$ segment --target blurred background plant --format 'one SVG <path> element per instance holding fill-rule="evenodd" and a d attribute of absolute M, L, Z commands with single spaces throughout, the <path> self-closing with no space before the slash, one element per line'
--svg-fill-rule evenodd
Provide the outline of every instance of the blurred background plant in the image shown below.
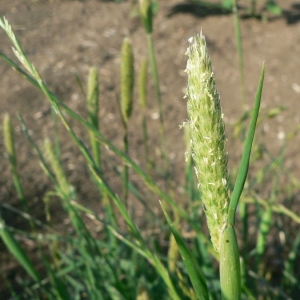
<path fill-rule="evenodd" d="M 263 20 L 267 20 L 267 15 L 270 14 L 274 16 L 280 16 L 283 12 L 281 8 L 275 0 L 271 0 L 261 1 L 253 0 L 245 2 L 246 1 L 232 0 L 213 1 L 191 0 L 187 0 L 188 2 L 197 4 L 204 7 L 223 10 L 224 12 L 228 11 L 229 13 L 234 8 L 235 2 L 240 12 L 245 17 L 258 18 Z M 260 8 L 258 11 L 258 5 Z"/>

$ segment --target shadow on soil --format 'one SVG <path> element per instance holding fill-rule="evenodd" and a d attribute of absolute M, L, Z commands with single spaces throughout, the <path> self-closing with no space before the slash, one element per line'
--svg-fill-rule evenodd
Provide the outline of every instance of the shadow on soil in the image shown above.
<path fill-rule="evenodd" d="M 171 17 L 177 14 L 190 14 L 198 18 L 205 18 L 211 16 L 215 16 L 228 15 L 233 12 L 229 9 L 224 8 L 220 5 L 216 4 L 216 5 L 197 3 L 178 3 L 171 8 L 168 17 Z M 285 18 L 288 25 L 289 24 L 295 24 L 300 21 L 300 3 L 294 2 L 289 10 L 283 10 L 282 15 L 278 16 L 268 16 L 267 21 L 274 21 L 280 18 Z M 264 7 L 261 12 L 255 16 L 256 19 L 261 20 L 264 13 L 266 13 L 266 9 Z M 246 13 L 242 13 L 241 16 L 242 19 L 250 18 L 251 16 Z M 238 8 L 242 11 L 247 8 L 241 6 Z"/>

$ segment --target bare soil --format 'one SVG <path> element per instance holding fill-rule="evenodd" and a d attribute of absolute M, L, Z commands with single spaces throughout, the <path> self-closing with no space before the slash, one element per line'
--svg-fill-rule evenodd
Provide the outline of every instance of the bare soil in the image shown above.
<path fill-rule="evenodd" d="M 172 179 L 178 183 L 177 201 L 184 201 L 180 187 L 183 183 L 185 146 L 183 130 L 178 127 L 186 117 L 186 102 L 183 98 L 186 84 L 185 68 L 187 59 L 185 55 L 189 37 L 202 30 L 207 39 L 227 127 L 230 167 L 235 165 L 241 154 L 240 143 L 232 139 L 232 126 L 247 108 L 252 106 L 263 61 L 267 62 L 262 104 L 262 115 L 273 109 L 283 106 L 285 110 L 273 119 L 265 118 L 259 132 L 258 139 L 267 146 L 270 152 L 276 157 L 285 137 L 300 125 L 300 4 L 290 0 L 277 1 L 284 10 L 283 16 L 265 22 L 255 19 L 243 18 L 241 23 L 244 55 L 246 104 L 241 100 L 240 83 L 233 17 L 214 10 L 200 9 L 181 0 L 159 1 L 159 8 L 154 21 L 154 38 L 161 86 L 168 153 L 170 158 Z M 120 61 L 119 54 L 123 38 L 131 37 L 134 49 L 136 74 L 143 58 L 147 56 L 147 43 L 145 33 L 140 21 L 136 3 L 132 1 L 117 3 L 102 1 L 44 1 L 0 0 L 0 15 L 6 16 L 23 45 L 26 52 L 50 88 L 74 110 L 86 116 L 85 99 L 78 83 L 78 77 L 85 87 L 89 68 L 94 65 L 98 66 L 100 75 L 101 105 L 100 115 L 101 131 L 117 146 L 122 146 L 123 130 L 118 107 L 119 97 L 119 77 Z M 37 158 L 21 130 L 16 114 L 20 112 L 27 123 L 34 140 L 39 144 L 47 137 L 54 139 L 54 126 L 49 104 L 43 95 L 4 62 L 0 60 L 0 114 L 8 113 L 12 116 L 15 126 L 15 139 L 20 173 L 31 211 L 35 217 L 45 221 L 43 199 L 45 192 L 51 190 L 51 184 L 41 169 Z M 70 181 L 76 188 L 79 200 L 87 206 L 100 210 L 99 195 L 91 183 L 86 181 L 88 174 L 83 158 L 74 147 L 64 128 L 58 127 L 62 144 L 62 161 Z M 160 163 L 158 112 L 152 81 L 149 76 L 149 107 L 148 112 L 149 142 L 152 159 Z M 144 167 L 140 106 L 136 100 L 132 119 L 129 124 L 131 157 Z M 21 208 L 14 190 L 3 142 L 0 142 L 1 160 L 0 201 Z M 287 149 L 285 167 L 299 179 L 300 173 L 299 137 L 295 137 Z M 120 180 L 115 175 L 111 165 L 122 164 L 110 151 L 104 149 L 106 178 L 118 195 L 122 192 Z M 23 228 L 24 220 L 2 206 L 1 210 L 8 225 Z M 11 43 L 1 30 L 0 35 L 1 44 L 0 50 L 12 57 Z M 16 275 L 17 265 L 8 261 L 4 264 L 12 277 Z M 85 140 L 87 135 L 84 129 L 72 121 L 75 131 Z M 136 210 L 140 225 L 146 226 L 142 210 Z M 139 187 L 144 185 L 132 171 L 131 178 Z M 156 211 L 160 210 L 157 199 L 152 199 L 152 204 Z M 164 181 L 157 171 L 154 176 L 159 183 Z M 1 254 L 3 263 L 7 257 Z M 59 221 L 59 210 L 55 214 Z"/>

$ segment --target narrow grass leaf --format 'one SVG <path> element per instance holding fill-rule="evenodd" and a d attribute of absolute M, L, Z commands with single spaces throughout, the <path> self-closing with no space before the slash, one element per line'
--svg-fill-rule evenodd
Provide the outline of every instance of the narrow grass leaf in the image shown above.
<path fill-rule="evenodd" d="M 22 266 L 26 271 L 35 281 L 39 281 L 40 277 L 38 273 L 35 269 L 32 263 L 28 257 L 25 252 L 17 241 L 9 230 L 7 229 L 3 220 L 0 220 L 0 235 L 2 239 L 2 240 L 8 249 L 13 255 L 15 258 Z"/>
<path fill-rule="evenodd" d="M 92 67 L 89 72 L 88 83 L 87 101 L 88 115 L 89 121 L 95 128 L 99 130 L 98 111 L 99 113 L 99 87 L 98 70 L 96 67 Z M 101 162 L 101 156 L 99 144 L 98 140 L 95 137 L 92 131 L 89 131 L 91 148 L 92 148 L 92 152 L 96 163 L 99 168 L 100 168 Z"/>
<path fill-rule="evenodd" d="M 164 209 L 161 203 L 160 203 L 165 216 L 167 221 L 174 236 L 178 246 L 185 265 L 190 278 L 194 289 L 198 299 L 201 300 L 208 300 L 209 298 L 208 291 L 205 278 L 200 268 L 198 263 L 195 258 L 185 244 L 180 234 L 177 230 L 173 225 L 168 215 Z"/>
<path fill-rule="evenodd" d="M 154 46 L 153 37 L 151 32 L 150 31 L 147 35 L 147 39 L 148 49 L 150 57 L 150 62 L 152 73 L 154 85 L 157 101 L 159 112 L 160 127 L 159 128 L 160 134 L 160 138 L 162 153 L 161 152 L 165 165 L 166 173 L 168 173 L 169 165 L 169 161 L 167 153 L 167 149 L 164 122 L 163 112 L 162 101 L 160 86 L 159 76 L 158 71 L 156 59 Z M 146 3 L 149 0 L 145 0 Z"/>
<path fill-rule="evenodd" d="M 256 96 L 255 103 L 252 114 L 250 125 L 247 136 L 242 157 L 234 188 L 231 198 L 229 206 L 228 215 L 228 224 L 234 225 L 235 218 L 235 214 L 238 203 L 243 190 L 247 175 L 249 167 L 250 155 L 256 127 L 259 111 L 262 93 L 263 84 L 265 71 L 265 65 L 263 64 Z"/>
<path fill-rule="evenodd" d="M 29 214 L 29 210 L 23 187 L 22 186 L 20 177 L 18 172 L 17 161 L 17 154 L 15 150 L 14 133 L 14 132 L 11 120 L 9 115 L 5 114 L 3 122 L 4 143 L 9 159 L 14 186 L 17 192 L 19 198 L 25 211 L 25 212 Z M 32 222 L 30 218 L 29 221 L 31 228 L 34 228 L 34 224 Z"/>

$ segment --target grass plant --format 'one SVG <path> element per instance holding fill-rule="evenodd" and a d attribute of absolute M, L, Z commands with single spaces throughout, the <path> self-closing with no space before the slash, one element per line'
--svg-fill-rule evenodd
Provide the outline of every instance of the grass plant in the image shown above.
<path fill-rule="evenodd" d="M 29 213 L 29 210 L 23 188 L 22 186 L 20 177 L 18 172 L 17 163 L 17 157 L 15 148 L 14 135 L 13 127 L 11 119 L 9 115 L 5 114 L 3 121 L 4 142 L 10 165 L 14 185 L 17 192 L 19 198 L 22 204 L 23 208 L 26 213 Z"/>
<path fill-rule="evenodd" d="M 140 69 L 138 84 L 139 90 L 139 97 L 142 115 L 143 140 L 143 142 L 145 157 L 147 168 L 149 175 L 151 172 L 152 166 L 151 159 L 149 155 L 148 135 L 147 120 L 147 93 L 148 71 L 148 60 L 144 59 L 141 64 Z"/>
<path fill-rule="evenodd" d="M 165 167 L 165 171 L 168 178 L 169 166 L 169 159 L 167 155 L 167 148 L 165 134 L 165 128 L 164 121 L 162 100 L 160 86 L 158 71 L 156 59 L 155 52 L 153 37 L 153 7 L 154 3 L 150 0 L 139 0 L 140 8 L 140 16 L 146 32 L 150 63 L 156 96 L 158 107 L 159 112 L 160 130 L 160 134 L 162 157 L 164 161 Z"/>
<path fill-rule="evenodd" d="M 285 221 L 294 224 L 300 224 L 299 216 L 276 200 L 283 193 L 292 205 L 295 190 L 300 188 L 300 182 L 285 169 L 284 162 L 287 145 L 298 132 L 299 128 L 287 137 L 279 156 L 275 157 L 254 139 L 254 131 L 260 129 L 261 123 L 258 119 L 264 76 L 264 65 L 261 72 L 253 110 L 246 113 L 235 126 L 246 138 L 239 168 L 236 175 L 227 169 L 227 160 L 225 126 L 220 101 L 204 36 L 200 34 L 189 40 L 187 71 L 188 76 L 187 101 L 189 120 L 185 126 L 187 161 L 185 174 L 184 195 L 188 200 L 186 204 L 176 202 L 171 190 L 165 191 L 155 182 L 150 165 L 149 151 L 147 147 L 146 101 L 147 65 L 146 59 L 142 62 L 139 80 L 139 93 L 143 123 L 143 136 L 147 171 L 130 158 L 127 126 L 132 112 L 134 59 L 131 42 L 124 40 L 121 55 L 121 117 L 125 129 L 124 148 L 121 150 L 102 134 L 99 122 L 99 88 L 98 69 L 92 68 L 89 75 L 87 97 L 87 119 L 72 110 L 50 90 L 26 54 L 6 19 L 0 18 L 0 26 L 10 38 L 18 64 L 0 51 L 0 57 L 22 75 L 31 84 L 44 93 L 59 122 L 75 144 L 85 161 L 91 180 L 97 188 L 103 205 L 98 212 L 81 203 L 76 190 L 76 186 L 72 186 L 61 161 L 59 138 L 54 145 L 46 138 L 43 147 L 38 146 L 31 135 L 23 118 L 19 117 L 23 131 L 35 153 L 37 159 L 53 187 L 46 195 L 48 223 L 44 224 L 33 218 L 25 205 L 22 212 L 5 203 L 1 203 L 0 236 L 11 255 L 21 266 L 29 276 L 19 286 L 20 293 L 15 291 L 17 284 L 8 282 L 8 288 L 15 299 L 90 299 L 94 300 L 119 299 L 194 299 L 290 299 L 299 294 L 299 272 L 296 268 L 300 243 L 299 234 L 294 238 L 286 237 L 282 276 L 277 284 L 272 279 L 264 259 L 268 249 L 268 240 L 274 230 L 285 232 Z M 116 170 L 116 179 L 124 184 L 124 195 L 120 198 L 106 179 L 102 164 L 105 154 L 100 151 L 103 144 L 116 156 L 123 161 L 123 173 Z M 5 144 L 18 196 L 26 205 L 24 192 L 20 193 L 21 182 L 17 168 L 17 152 L 14 145 L 13 130 L 10 118 L 7 114 L 4 119 Z M 144 207 L 153 224 L 159 224 L 160 236 L 147 235 L 145 228 L 139 228 L 136 219 L 130 214 L 127 199 L 128 195 L 136 198 Z M 153 54 L 151 1 L 141 1 L 141 14 L 149 40 L 153 74 L 157 73 L 155 58 Z M 35 228 L 28 232 L 10 227 L 4 217 L 5 208 L 33 222 Z M 58 233 L 52 223 L 53 213 L 52 206 L 56 201 L 69 223 L 67 230 Z M 36 245 L 40 265 L 35 266 L 32 255 L 17 237 L 27 238 Z M 148 200 L 147 194 L 160 200 L 166 223 L 155 215 Z M 250 165 L 254 167 L 248 176 L 251 150 L 255 153 L 262 151 L 267 160 L 266 167 L 255 167 L 261 155 L 254 155 Z M 141 191 L 127 174 L 129 166 L 145 185 Z M 88 146 L 72 127 L 74 122 L 89 134 Z M 286 189 L 280 188 L 280 172 L 286 172 L 291 183 Z M 261 186 L 267 186 L 268 182 L 271 186 L 269 193 L 259 193 Z M 250 219 L 255 225 L 255 236 L 251 236 L 249 230 Z M 163 249 L 161 241 L 168 241 L 168 249 Z M 163 104 L 159 95 L 158 100 L 160 114 Z M 163 150 L 166 142 L 165 136 L 161 134 Z M 157 76 L 155 86 L 159 93 L 159 81 Z M 209 228 L 210 239 L 206 230 L 205 217 Z M 237 209 L 239 201 L 243 204 L 241 210 Z M 98 225 L 101 229 L 99 234 L 95 229 Z M 163 128 L 162 114 L 159 125 Z M 249 128 L 248 133 L 244 135 L 245 128 Z"/>
<path fill-rule="evenodd" d="M 124 128 L 124 136 L 123 140 L 124 148 L 124 153 L 129 156 L 128 126 L 128 123 L 132 113 L 133 103 L 133 98 L 134 76 L 134 59 L 132 46 L 131 41 L 126 37 L 123 42 L 121 53 L 121 113 L 122 121 Z M 128 200 L 128 186 L 129 182 L 128 173 L 128 167 L 125 162 L 123 165 L 123 198 L 126 204 Z"/>

